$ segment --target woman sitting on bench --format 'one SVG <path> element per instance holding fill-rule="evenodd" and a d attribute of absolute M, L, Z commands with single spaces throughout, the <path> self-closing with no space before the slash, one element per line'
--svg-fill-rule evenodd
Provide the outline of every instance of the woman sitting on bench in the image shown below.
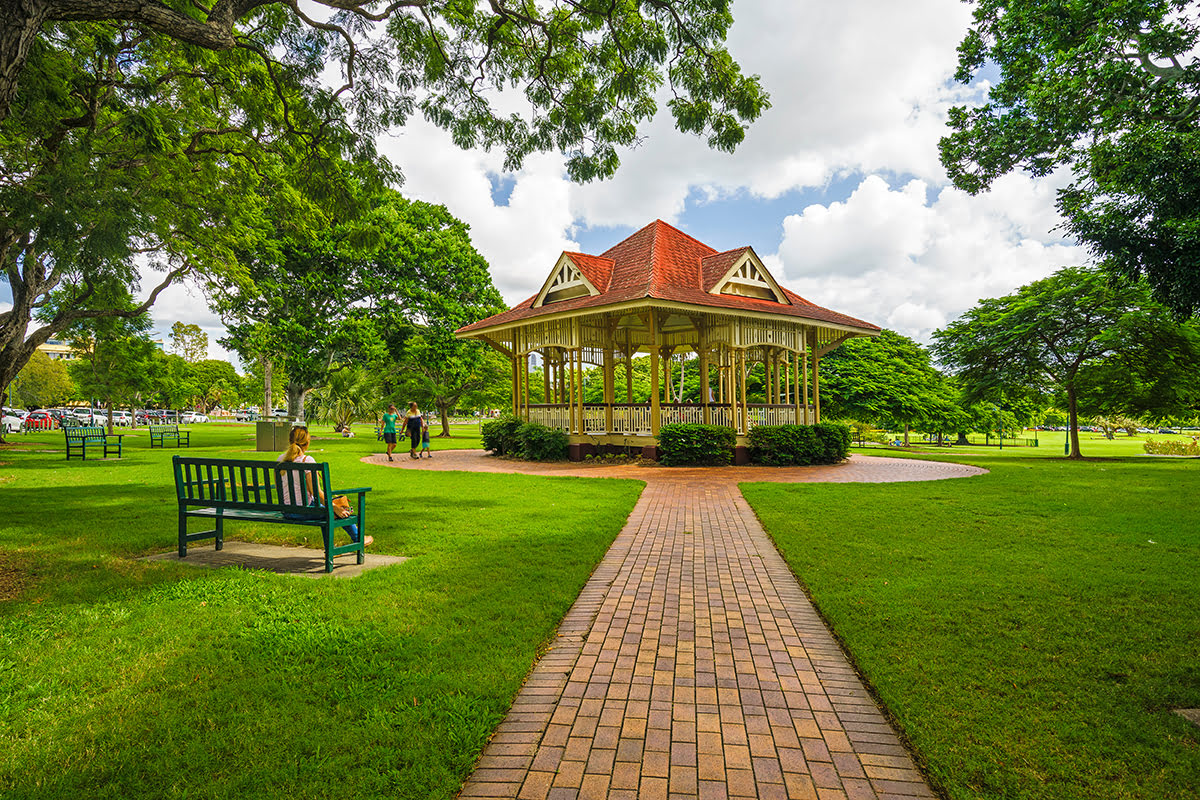
<path fill-rule="evenodd" d="M 294 427 L 289 437 L 290 443 L 286 451 L 278 457 L 277 462 L 316 463 L 306 452 L 310 444 L 310 438 L 307 428 Z M 294 496 L 304 496 L 298 483 L 300 476 L 294 472 L 287 475 L 281 486 L 283 504 L 292 505 Z M 320 495 L 321 487 L 314 488 L 310 474 L 306 474 L 305 479 L 311 506 L 322 507 L 328 500 Z M 359 531 L 356 524 L 345 527 L 353 543 L 359 541 Z M 368 535 L 365 539 L 364 546 L 373 544 L 373 537 Z M 286 512 L 283 517 L 288 518 Z M 291 518 L 303 518 L 294 516 Z"/>

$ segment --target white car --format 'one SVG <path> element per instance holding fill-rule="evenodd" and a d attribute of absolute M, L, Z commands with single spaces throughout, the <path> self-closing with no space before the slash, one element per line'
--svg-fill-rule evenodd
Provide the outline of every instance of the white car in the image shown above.
<path fill-rule="evenodd" d="M 22 427 L 22 419 L 18 416 L 5 413 L 2 418 L 2 422 L 0 422 L 0 426 L 5 434 L 19 432 Z"/>
<path fill-rule="evenodd" d="M 132 420 L 130 413 L 131 412 L 114 410 L 113 413 L 113 419 L 114 425 L 127 427 L 131 426 Z"/>
<path fill-rule="evenodd" d="M 209 422 L 209 417 L 203 413 L 197 412 L 183 412 L 180 418 L 180 423 L 184 424 L 203 423 Z"/>

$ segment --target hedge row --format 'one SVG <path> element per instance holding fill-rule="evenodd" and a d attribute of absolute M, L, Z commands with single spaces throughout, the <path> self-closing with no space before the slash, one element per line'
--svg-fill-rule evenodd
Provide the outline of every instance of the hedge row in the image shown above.
<path fill-rule="evenodd" d="M 753 462 L 776 466 L 827 464 L 837 463 L 846 459 L 851 443 L 851 434 L 849 426 L 833 423 L 820 423 L 812 426 L 792 425 L 754 427 L 749 432 L 750 457 Z"/>
<path fill-rule="evenodd" d="M 660 463 L 673 466 L 687 464 L 718 465 L 731 463 L 736 437 L 732 428 L 710 425 L 682 423 L 662 425 L 657 436 Z"/>
<path fill-rule="evenodd" d="M 512 416 L 506 416 L 481 423 L 481 437 L 483 448 L 499 455 L 507 455 L 527 460 L 538 461 L 563 460 L 568 455 L 568 438 L 564 432 L 538 423 L 524 422 Z"/>

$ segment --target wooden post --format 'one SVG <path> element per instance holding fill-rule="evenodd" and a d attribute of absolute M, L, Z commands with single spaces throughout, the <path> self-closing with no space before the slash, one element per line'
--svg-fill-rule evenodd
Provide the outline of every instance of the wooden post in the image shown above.
<path fill-rule="evenodd" d="M 552 403 L 550 391 L 550 363 L 548 357 L 548 347 L 542 350 L 543 374 L 543 386 L 544 390 L 543 397 L 543 402 L 548 405 Z"/>
<path fill-rule="evenodd" d="M 705 425 L 711 424 L 710 394 L 709 369 L 707 337 L 702 327 L 699 333 L 700 350 L 699 355 L 700 387 L 702 410 L 702 420 Z"/>
<path fill-rule="evenodd" d="M 803 366 L 802 370 L 803 380 L 803 403 L 805 420 L 804 424 L 812 424 L 808 414 L 809 400 L 809 384 L 808 365 L 809 353 L 811 349 L 810 343 L 812 338 L 810 334 L 806 339 L 806 346 L 803 355 Z"/>
<path fill-rule="evenodd" d="M 800 358 L 799 354 L 793 354 L 793 374 L 794 380 L 793 384 L 792 401 L 795 405 L 796 413 L 795 420 L 796 424 L 804 424 L 805 421 L 802 415 L 801 403 L 801 399 L 799 391 L 799 386 L 801 374 L 800 369 Z"/>
<path fill-rule="evenodd" d="M 820 409 L 819 384 L 819 363 L 820 357 L 815 351 L 813 357 L 813 395 L 814 417 L 814 423 L 819 424 L 821 420 Z"/>
<path fill-rule="evenodd" d="M 615 400 L 615 365 L 614 330 L 617 320 L 613 320 L 606 327 L 604 359 L 604 395 L 606 432 L 610 433 L 614 432 L 614 421 L 613 404 Z"/>
<path fill-rule="evenodd" d="M 742 410 L 742 431 L 743 435 L 748 434 L 748 409 L 747 376 L 748 369 L 747 358 L 747 353 L 744 349 L 740 355 L 740 368 L 738 372 L 740 383 L 740 399 Z"/>
<path fill-rule="evenodd" d="M 659 349 L 659 334 L 656 315 L 652 308 L 649 313 L 651 332 L 651 432 L 653 436 L 657 437 L 659 430 L 661 405 L 660 401 L 659 360 L 661 356 Z"/>
<path fill-rule="evenodd" d="M 523 382 L 524 418 L 529 422 L 530 414 L 530 390 L 529 386 L 530 382 L 530 357 L 527 352 L 523 357 Z"/>
<path fill-rule="evenodd" d="M 518 416 L 518 399 L 517 376 L 517 358 L 514 353 L 511 358 L 511 390 L 512 412 L 514 417 Z"/>
<path fill-rule="evenodd" d="M 780 354 L 777 350 L 772 356 L 774 379 L 774 405 L 782 405 L 781 384 L 781 371 Z"/>

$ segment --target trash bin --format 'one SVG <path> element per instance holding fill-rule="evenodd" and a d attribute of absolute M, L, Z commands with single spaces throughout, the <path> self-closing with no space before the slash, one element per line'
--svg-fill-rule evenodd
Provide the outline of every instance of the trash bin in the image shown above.
<path fill-rule="evenodd" d="M 258 420 L 256 424 L 256 450 L 260 452 L 281 452 L 288 446 L 288 438 L 292 425 L 289 421 Z"/>

